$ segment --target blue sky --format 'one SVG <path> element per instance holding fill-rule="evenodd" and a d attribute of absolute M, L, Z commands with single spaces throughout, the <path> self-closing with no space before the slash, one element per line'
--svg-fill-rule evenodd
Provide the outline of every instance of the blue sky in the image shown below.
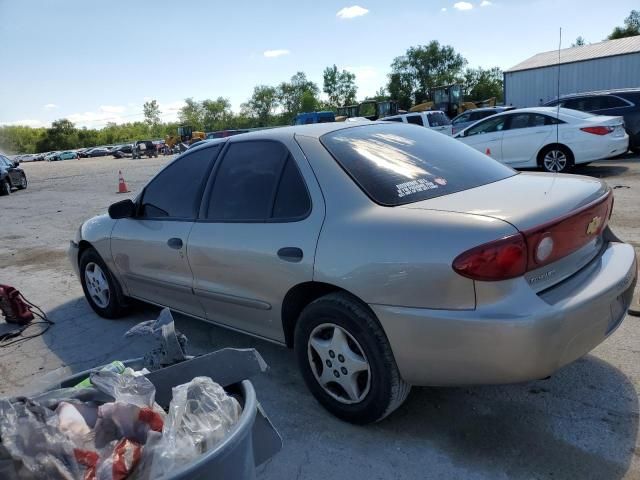
<path fill-rule="evenodd" d="M 384 84 L 393 57 L 403 54 L 408 47 L 435 40 L 451 45 L 474 66 L 508 68 L 534 54 L 558 48 L 558 28 L 562 26 L 565 47 L 581 34 L 590 42 L 600 41 L 637 6 L 637 0 L 489 0 L 399 0 L 391 1 L 369 0 L 178 1 L 152 0 L 0 0 L 0 124 L 48 125 L 54 119 L 66 117 L 80 125 L 100 128 L 108 121 L 124 122 L 142 119 L 142 103 L 147 99 L 158 99 L 165 120 L 173 120 L 184 98 L 229 97 L 235 110 L 247 99 L 256 84 L 278 84 L 300 70 L 321 86 L 323 68 L 334 63 L 356 73 L 360 99 Z"/>

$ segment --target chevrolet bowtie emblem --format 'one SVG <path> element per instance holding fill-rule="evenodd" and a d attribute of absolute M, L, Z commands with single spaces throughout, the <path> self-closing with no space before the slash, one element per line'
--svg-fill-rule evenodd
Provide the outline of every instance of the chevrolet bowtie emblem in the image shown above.
<path fill-rule="evenodd" d="M 592 235 L 597 233 L 601 224 L 602 220 L 601 217 L 597 216 L 591 220 L 587 226 L 586 234 L 588 235 Z"/>

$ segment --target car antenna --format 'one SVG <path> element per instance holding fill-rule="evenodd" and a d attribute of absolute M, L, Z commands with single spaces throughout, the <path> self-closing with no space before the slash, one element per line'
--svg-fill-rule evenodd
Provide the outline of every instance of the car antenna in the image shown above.
<path fill-rule="evenodd" d="M 559 121 L 560 97 L 560 76 L 561 56 L 562 34 L 562 27 L 560 27 L 559 32 L 558 57 L 557 80 L 557 102 L 556 125 L 556 143 L 559 144 Z"/>

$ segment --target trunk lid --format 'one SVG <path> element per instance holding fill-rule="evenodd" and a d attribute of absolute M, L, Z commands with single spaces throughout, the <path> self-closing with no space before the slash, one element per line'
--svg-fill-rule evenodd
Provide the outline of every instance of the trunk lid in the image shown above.
<path fill-rule="evenodd" d="M 603 244 L 602 235 L 610 214 L 612 199 L 608 186 L 602 181 L 584 176 L 537 173 L 522 173 L 494 183 L 439 197 L 398 207 L 405 208 L 458 212 L 500 219 L 509 223 L 524 234 L 528 249 L 528 270 L 524 277 L 535 291 L 544 290 L 570 276 L 582 268 L 600 252 Z M 540 243 L 544 237 L 552 237 L 553 247 L 545 262 L 536 257 Z"/>

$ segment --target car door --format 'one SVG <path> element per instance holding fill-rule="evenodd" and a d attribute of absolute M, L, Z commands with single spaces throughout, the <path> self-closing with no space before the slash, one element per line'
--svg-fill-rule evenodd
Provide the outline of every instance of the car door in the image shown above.
<path fill-rule="evenodd" d="M 7 172 L 11 182 L 12 186 L 15 187 L 20 184 L 21 180 L 21 175 L 20 171 L 16 168 L 11 160 L 4 156 L 0 156 L 2 162 Z"/>
<path fill-rule="evenodd" d="M 502 162 L 514 167 L 535 167 L 537 164 L 537 155 L 541 148 L 548 143 L 548 139 L 556 131 L 546 115 L 531 113 L 513 113 L 505 115 L 508 119 L 506 126 L 503 132 L 502 145 Z"/>
<path fill-rule="evenodd" d="M 503 130 L 505 127 L 506 118 L 502 114 L 485 120 L 481 120 L 462 132 L 460 136 L 456 137 L 464 143 L 474 148 L 479 151 L 488 155 L 497 160 L 502 161 L 502 155 L 501 149 Z"/>
<path fill-rule="evenodd" d="M 284 341 L 281 312 L 282 300 L 293 286 L 312 280 L 315 250 L 324 215 L 324 204 L 320 190 L 308 162 L 292 139 L 284 142 L 270 140 L 232 141 L 213 172 L 203 200 L 200 217 L 193 227 L 188 244 L 188 257 L 194 273 L 194 290 L 204 307 L 206 316 L 210 321 L 278 341 Z"/>
<path fill-rule="evenodd" d="M 188 314 L 204 317 L 204 311 L 192 291 L 193 276 L 187 257 L 187 241 L 197 215 L 204 186 L 212 164 L 221 148 L 219 144 L 189 152 L 180 157 L 163 169 L 144 189 L 137 200 L 138 212 L 135 218 L 118 219 L 111 234 L 111 247 L 112 257 L 130 295 L 134 297 L 165 306 Z"/>

